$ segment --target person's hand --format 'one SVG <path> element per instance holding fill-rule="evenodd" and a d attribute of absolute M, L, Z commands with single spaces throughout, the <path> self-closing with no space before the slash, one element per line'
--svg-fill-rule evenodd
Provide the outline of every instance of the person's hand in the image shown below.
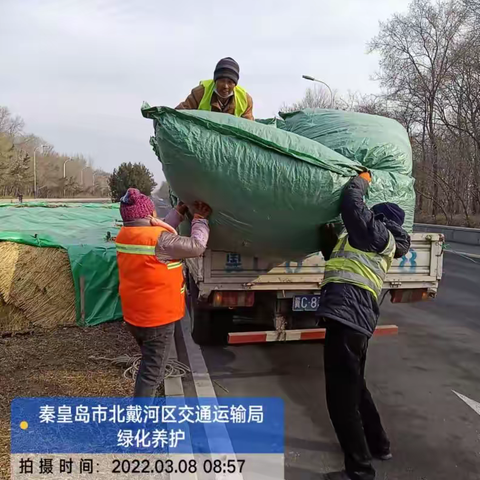
<path fill-rule="evenodd" d="M 198 218 L 202 218 L 206 219 L 207 218 L 211 215 L 212 211 L 210 207 L 210 206 L 205 203 L 199 201 L 195 201 L 194 206 L 190 210 L 194 217 Z"/>
<path fill-rule="evenodd" d="M 175 208 L 179 214 L 183 216 L 187 213 L 188 209 L 188 207 L 189 206 L 185 205 L 181 200 Z"/>
<path fill-rule="evenodd" d="M 362 172 L 359 176 L 365 180 L 369 183 L 371 182 L 371 174 L 368 172 Z"/>
<path fill-rule="evenodd" d="M 147 218 L 149 219 L 151 225 L 154 226 L 162 226 L 164 225 L 162 221 L 155 217 L 151 216 Z"/>

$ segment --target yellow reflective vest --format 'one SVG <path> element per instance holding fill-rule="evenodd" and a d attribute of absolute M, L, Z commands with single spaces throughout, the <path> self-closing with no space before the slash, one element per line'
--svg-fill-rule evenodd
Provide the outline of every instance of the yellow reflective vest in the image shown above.
<path fill-rule="evenodd" d="M 241 87 L 237 85 L 234 89 L 235 105 L 235 116 L 240 117 L 244 114 L 248 107 L 248 101 L 247 94 L 246 90 Z M 204 94 L 200 103 L 198 109 L 199 110 L 211 111 L 211 99 L 213 95 L 215 88 L 215 80 L 206 80 L 199 83 L 204 87 Z"/>
<path fill-rule="evenodd" d="M 348 235 L 345 230 L 340 236 L 330 258 L 325 265 L 325 275 L 322 283 L 322 287 L 329 283 L 346 283 L 355 285 L 371 292 L 377 300 L 381 292 L 385 278 L 393 260 L 396 248 L 396 244 L 393 235 L 389 231 L 389 240 L 385 249 L 379 253 L 362 251 L 351 246 L 348 240 Z"/>

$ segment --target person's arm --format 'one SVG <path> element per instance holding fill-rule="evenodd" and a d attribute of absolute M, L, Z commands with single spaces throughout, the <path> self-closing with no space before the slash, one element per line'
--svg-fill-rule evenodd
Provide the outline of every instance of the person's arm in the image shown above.
<path fill-rule="evenodd" d="M 242 116 L 242 117 L 253 121 L 254 120 L 253 111 L 253 100 L 251 96 L 247 94 L 247 97 L 248 105 L 246 110 Z"/>
<path fill-rule="evenodd" d="M 394 258 L 400 258 L 407 254 L 410 249 L 411 241 L 410 235 L 400 226 L 394 222 L 387 220 L 385 222 L 386 227 L 392 234 L 395 240 L 396 248 Z"/>
<path fill-rule="evenodd" d="M 335 246 L 338 241 L 338 237 L 336 233 L 334 224 L 325 224 L 320 227 L 320 250 L 325 260 L 328 261 L 330 258 L 332 253 Z"/>
<path fill-rule="evenodd" d="M 363 174 L 352 179 L 345 188 L 342 196 L 341 205 L 341 213 L 343 221 L 349 237 L 349 242 L 353 247 L 363 251 L 382 252 L 388 244 L 389 236 L 388 231 L 383 222 L 376 220 L 373 212 L 367 206 L 363 200 L 369 186 L 369 182 L 365 177 L 369 174 Z"/>
<path fill-rule="evenodd" d="M 208 220 L 201 218 L 195 218 L 192 222 L 191 233 L 191 237 L 176 235 L 169 232 L 164 232 L 158 239 L 155 249 L 155 253 L 158 260 L 162 261 L 179 260 L 187 258 L 192 258 L 200 256 L 204 253 L 208 242 L 209 234 Z"/>
<path fill-rule="evenodd" d="M 199 85 L 199 86 L 195 87 L 188 96 L 185 101 L 181 102 L 176 108 L 178 110 L 194 110 L 198 109 L 200 103 L 203 96 L 205 90 L 203 86 Z"/>
<path fill-rule="evenodd" d="M 164 222 L 170 225 L 176 230 L 180 224 L 184 219 L 184 216 L 188 209 L 186 205 L 180 202 L 177 206 L 169 211 L 164 220 Z"/>
<path fill-rule="evenodd" d="M 169 232 L 164 232 L 159 237 L 155 249 L 157 259 L 161 261 L 166 261 L 197 257 L 203 254 L 207 246 L 209 235 L 209 229 L 207 217 L 210 215 L 211 211 L 210 207 L 204 203 L 197 202 L 194 211 L 194 217 L 192 223 L 190 237 L 179 236 Z"/>

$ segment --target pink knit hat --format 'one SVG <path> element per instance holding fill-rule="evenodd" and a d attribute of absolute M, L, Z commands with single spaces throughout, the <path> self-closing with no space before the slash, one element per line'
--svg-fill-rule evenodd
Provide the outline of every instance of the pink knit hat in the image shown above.
<path fill-rule="evenodd" d="M 153 214 L 155 207 L 153 201 L 147 196 L 143 194 L 136 188 L 129 188 L 124 196 L 120 199 L 120 211 L 123 221 L 126 222 L 148 217 Z"/>

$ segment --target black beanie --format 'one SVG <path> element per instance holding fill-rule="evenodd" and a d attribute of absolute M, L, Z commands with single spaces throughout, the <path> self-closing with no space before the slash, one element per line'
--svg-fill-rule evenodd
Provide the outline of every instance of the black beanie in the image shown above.
<path fill-rule="evenodd" d="M 217 64 L 214 73 L 214 80 L 216 81 L 221 78 L 228 78 L 235 82 L 237 85 L 239 80 L 239 75 L 240 69 L 238 64 L 232 57 L 227 57 L 220 60 Z"/>
<path fill-rule="evenodd" d="M 381 203 L 373 206 L 372 211 L 377 215 L 382 214 L 388 219 L 394 222 L 400 226 L 402 226 L 404 222 L 405 217 L 405 213 L 403 209 L 397 205 L 389 202 L 384 202 L 386 203 Z"/>

